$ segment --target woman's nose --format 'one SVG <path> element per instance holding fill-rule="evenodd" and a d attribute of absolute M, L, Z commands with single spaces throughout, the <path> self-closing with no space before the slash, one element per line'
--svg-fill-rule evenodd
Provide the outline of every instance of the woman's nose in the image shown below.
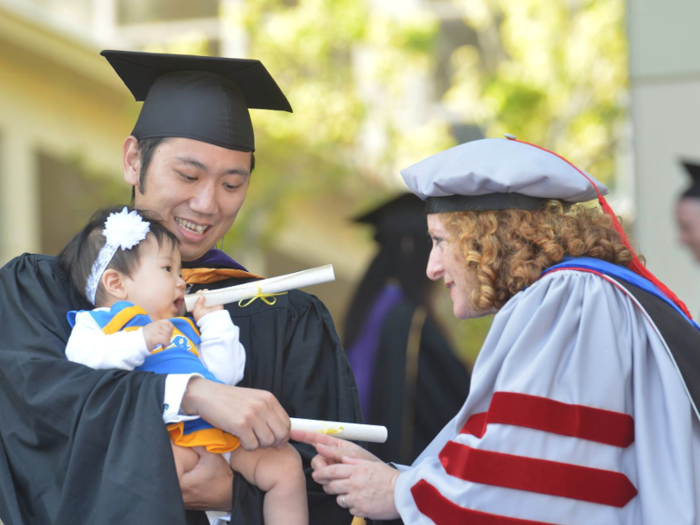
<path fill-rule="evenodd" d="M 429 279 L 435 281 L 441 278 L 444 272 L 439 256 L 436 254 L 436 250 L 434 247 L 431 251 L 427 266 L 426 273 Z"/>

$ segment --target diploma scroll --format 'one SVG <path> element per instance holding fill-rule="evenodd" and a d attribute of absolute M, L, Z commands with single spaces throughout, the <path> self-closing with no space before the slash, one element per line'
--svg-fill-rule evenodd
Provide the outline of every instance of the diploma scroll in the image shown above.
<path fill-rule="evenodd" d="M 335 437 L 356 441 L 362 441 L 378 443 L 383 443 L 386 441 L 388 434 L 387 428 L 383 426 L 351 423 L 327 421 L 294 418 L 290 418 L 292 430 L 318 432 L 331 435 Z"/>
<path fill-rule="evenodd" d="M 333 266 L 329 264 L 324 266 L 305 270 L 299 272 L 242 284 L 226 288 L 193 294 L 185 296 L 185 304 L 188 312 L 192 311 L 196 302 L 202 294 L 206 297 L 205 306 L 223 305 L 251 298 L 287 292 L 294 289 L 335 281 Z"/>

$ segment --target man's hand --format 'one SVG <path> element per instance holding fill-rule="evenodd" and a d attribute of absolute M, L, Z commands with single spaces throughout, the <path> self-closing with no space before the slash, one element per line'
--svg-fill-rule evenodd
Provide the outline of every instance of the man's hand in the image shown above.
<path fill-rule="evenodd" d="M 147 325 L 143 328 L 144 336 L 148 350 L 152 352 L 158 345 L 162 345 L 165 349 L 170 343 L 174 329 L 174 325 L 168 320 L 158 320 Z"/>
<path fill-rule="evenodd" d="M 289 439 L 291 423 L 288 416 L 275 397 L 267 391 L 236 387 L 213 382 L 199 377 L 193 377 L 189 382 L 180 407 L 187 413 L 199 415 L 205 420 L 216 427 L 238 437 L 245 451 L 274 446 L 279 448 L 285 445 Z"/>
<path fill-rule="evenodd" d="M 215 311 L 223 310 L 223 305 L 205 306 L 206 297 L 202 296 L 196 301 L 193 311 L 193 315 L 197 323 L 204 316 Z M 208 291 L 206 288 L 202 292 Z"/>
<path fill-rule="evenodd" d="M 193 450 L 199 455 L 199 459 L 194 469 L 184 473 L 180 480 L 180 484 L 185 507 L 190 510 L 213 510 L 230 511 L 232 502 L 233 478 L 233 473 L 227 461 L 219 454 L 208 453 L 203 447 L 194 447 Z"/>

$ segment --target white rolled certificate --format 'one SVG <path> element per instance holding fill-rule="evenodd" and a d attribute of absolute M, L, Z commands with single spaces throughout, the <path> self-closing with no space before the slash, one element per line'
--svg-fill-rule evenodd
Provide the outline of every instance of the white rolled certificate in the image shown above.
<path fill-rule="evenodd" d="M 318 432 L 331 435 L 334 437 L 357 441 L 362 441 L 378 443 L 384 443 L 388 436 L 387 428 L 383 426 L 351 423 L 339 422 L 294 418 L 290 418 L 292 430 L 296 430 Z"/>
<path fill-rule="evenodd" d="M 295 289 L 333 281 L 335 280 L 333 266 L 329 264 L 324 266 L 305 270 L 294 273 L 242 284 L 226 288 L 193 294 L 185 296 L 186 311 L 190 312 L 201 295 L 205 296 L 205 305 L 210 306 L 227 304 L 260 296 L 282 293 Z"/>

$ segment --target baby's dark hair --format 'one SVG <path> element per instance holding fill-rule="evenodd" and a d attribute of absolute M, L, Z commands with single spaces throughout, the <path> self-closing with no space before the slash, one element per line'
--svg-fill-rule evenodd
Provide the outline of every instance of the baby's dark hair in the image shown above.
<path fill-rule="evenodd" d="M 87 301 L 92 302 L 86 295 L 86 285 L 95 262 L 101 249 L 105 245 L 106 239 L 103 234 L 104 224 L 111 213 L 120 213 L 125 206 L 118 206 L 97 211 L 83 229 L 69 241 L 58 256 L 59 263 L 66 272 L 74 286 Z M 130 277 L 139 265 L 139 251 L 141 243 L 130 249 L 124 250 L 118 249 L 106 269 L 114 269 Z M 160 247 L 166 242 L 171 242 L 173 247 L 179 247 L 179 239 L 158 220 L 153 213 L 142 210 L 136 210 L 143 220 L 149 224 L 149 234 L 153 235 Z M 99 284 L 97 288 L 95 299 L 95 305 L 102 303 L 105 299 L 103 286 Z M 133 211 L 132 207 L 127 207 L 128 211 Z"/>

